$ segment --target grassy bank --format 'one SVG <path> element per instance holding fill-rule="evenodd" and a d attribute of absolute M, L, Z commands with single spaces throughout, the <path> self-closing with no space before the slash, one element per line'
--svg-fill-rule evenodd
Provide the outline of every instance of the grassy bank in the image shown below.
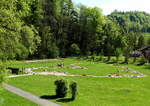
<path fill-rule="evenodd" d="M 8 91 L 1 88 L 0 91 L 0 106 L 38 106 L 38 105 L 34 103 L 29 101 L 30 100 L 27 100 L 19 96 Z"/>
<path fill-rule="evenodd" d="M 77 82 L 79 87 L 78 98 L 78 99 L 73 102 L 67 102 L 67 99 L 62 100 L 60 99 L 48 99 L 50 100 L 59 103 L 63 104 L 65 106 L 114 106 L 139 106 L 143 105 L 145 106 L 149 106 L 150 102 L 149 98 L 150 96 L 150 79 L 149 77 L 145 78 L 94 78 L 74 77 L 65 77 L 45 76 L 27 76 L 29 77 L 25 77 L 15 78 L 11 79 L 9 83 L 15 86 L 30 92 L 36 95 L 41 96 L 47 95 L 50 96 L 55 95 L 55 90 L 54 81 L 57 79 L 61 79 L 61 78 L 65 79 L 69 82 L 73 80 Z M 71 97 L 69 96 L 69 94 L 67 98 Z"/>

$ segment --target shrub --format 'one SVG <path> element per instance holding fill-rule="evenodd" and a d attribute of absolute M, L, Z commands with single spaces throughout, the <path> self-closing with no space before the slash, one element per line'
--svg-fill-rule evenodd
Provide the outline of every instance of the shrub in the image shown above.
<path fill-rule="evenodd" d="M 119 48 L 117 48 L 114 52 L 114 53 L 116 57 L 116 62 L 118 62 L 119 58 L 122 53 L 122 50 Z"/>
<path fill-rule="evenodd" d="M 96 54 L 94 53 L 91 57 L 92 61 L 95 61 L 96 59 Z"/>
<path fill-rule="evenodd" d="M 78 56 L 80 53 L 80 49 L 77 44 L 73 43 L 75 44 L 72 44 L 70 50 L 72 55 L 74 56 Z"/>
<path fill-rule="evenodd" d="M 76 99 L 77 95 L 77 83 L 76 82 L 72 82 L 70 85 L 71 92 L 72 96 L 71 99 L 74 100 Z"/>
<path fill-rule="evenodd" d="M 64 98 L 67 94 L 67 90 L 68 90 L 67 86 L 67 82 L 66 81 L 62 79 L 63 80 L 57 80 L 55 81 L 56 89 L 56 96 L 62 98 Z"/>
<path fill-rule="evenodd" d="M 143 65 L 147 62 L 145 58 L 143 56 L 140 60 L 138 65 Z"/>
<path fill-rule="evenodd" d="M 2 64 L 0 61 L 0 86 L 4 80 L 5 73 L 6 69 L 5 68 Z"/>
<path fill-rule="evenodd" d="M 47 56 L 51 58 L 55 58 L 59 57 L 60 54 L 59 49 L 55 43 L 52 43 L 52 44 L 48 46 L 49 50 L 49 55 Z"/>

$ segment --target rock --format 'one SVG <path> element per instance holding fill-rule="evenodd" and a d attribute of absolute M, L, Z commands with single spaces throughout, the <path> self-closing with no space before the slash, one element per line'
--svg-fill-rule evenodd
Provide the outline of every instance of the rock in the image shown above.
<path fill-rule="evenodd" d="M 32 68 L 32 70 L 36 70 L 40 68 Z"/>
<path fill-rule="evenodd" d="M 27 74 L 32 73 L 32 69 L 31 68 L 27 68 L 23 71 Z"/>
<path fill-rule="evenodd" d="M 87 69 L 89 68 L 79 66 L 74 64 L 70 64 L 70 65 L 72 68 L 73 69 Z"/>
<path fill-rule="evenodd" d="M 64 67 L 64 64 L 57 64 L 58 67 Z"/>

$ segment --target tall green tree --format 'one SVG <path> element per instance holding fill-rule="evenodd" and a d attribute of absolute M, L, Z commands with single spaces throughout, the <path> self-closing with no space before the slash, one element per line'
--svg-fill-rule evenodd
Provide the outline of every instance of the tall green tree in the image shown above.
<path fill-rule="evenodd" d="M 103 50 L 106 56 L 108 56 L 108 62 L 113 54 L 114 55 L 117 48 L 122 48 L 122 40 L 120 36 L 120 31 L 119 27 L 116 22 L 112 19 L 110 17 L 110 19 L 108 18 L 105 25 L 104 24 L 103 31 L 103 35 L 105 35 L 105 39 L 103 47 Z"/>
<path fill-rule="evenodd" d="M 135 33 L 131 32 L 132 33 L 129 33 L 125 35 L 123 40 L 124 42 L 124 48 L 123 53 L 125 57 L 124 63 L 127 63 L 128 65 L 128 60 L 130 56 L 130 52 L 134 50 L 136 44 L 135 40 L 136 42 L 136 38 Z"/>
<path fill-rule="evenodd" d="M 97 39 L 101 38 L 98 36 L 101 36 L 101 33 L 100 33 L 105 20 L 104 16 L 103 16 L 101 11 L 100 9 L 95 7 L 96 8 L 89 8 L 84 6 L 80 6 L 80 14 L 79 18 L 80 30 L 80 44 L 81 52 L 85 55 L 87 55 L 89 51 L 90 52 L 93 54 L 94 52 L 98 47 L 99 40 Z"/>
<path fill-rule="evenodd" d="M 142 35 L 140 35 L 138 39 L 137 48 L 139 48 L 144 47 L 146 42 L 144 36 Z"/>
<path fill-rule="evenodd" d="M 149 32 L 150 30 L 149 31 L 150 27 L 150 14 L 149 14 L 145 12 L 134 11 L 126 12 L 115 11 L 111 13 L 108 17 L 111 17 L 116 20 L 122 29 L 123 32 L 128 32 L 126 31 L 131 32 L 138 32 L 136 33 L 143 32 Z"/>
<path fill-rule="evenodd" d="M 0 58 L 5 59 L 20 59 L 27 58 L 29 54 L 33 54 L 33 53 L 36 49 L 38 43 L 39 45 L 40 39 L 37 34 L 35 29 L 33 28 L 35 27 L 25 25 L 25 23 L 20 16 L 19 18 L 18 16 L 18 12 L 17 7 L 16 5 L 17 1 L 5 0 L 7 1 L 1 0 L 0 3 L 1 7 L 0 5 Z M 27 39 L 24 39 L 25 38 Z"/>

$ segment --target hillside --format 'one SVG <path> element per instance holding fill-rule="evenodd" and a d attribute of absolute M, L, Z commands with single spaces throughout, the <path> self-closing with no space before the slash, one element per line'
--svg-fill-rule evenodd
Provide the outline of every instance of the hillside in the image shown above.
<path fill-rule="evenodd" d="M 128 30 L 130 32 L 145 32 L 150 33 L 150 14 L 149 14 L 145 12 L 132 11 L 130 12 L 121 12 L 115 11 L 111 13 L 108 17 L 110 17 L 114 19 L 118 22 L 122 29 L 123 28 L 124 30 Z"/>

